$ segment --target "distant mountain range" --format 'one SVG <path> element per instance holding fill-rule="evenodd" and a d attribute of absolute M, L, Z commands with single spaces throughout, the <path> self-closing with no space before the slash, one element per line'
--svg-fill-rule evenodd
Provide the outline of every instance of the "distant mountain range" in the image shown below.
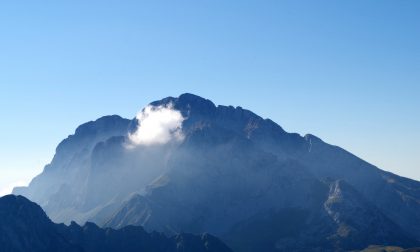
<path fill-rule="evenodd" d="M 68 226 L 51 222 L 41 208 L 36 204 L 21 196 L 8 195 L 0 198 L 0 251 L 5 252 L 27 252 L 31 251 L 36 252 L 97 252 L 95 251 L 108 252 L 122 251 L 131 252 L 145 251 L 152 252 L 221 252 L 232 252 L 229 248 L 216 238 L 208 234 L 203 234 L 199 236 L 190 234 L 179 234 L 170 238 L 160 233 L 154 232 L 149 234 L 140 227 L 128 226 L 118 230 L 108 228 L 102 229 L 96 225 L 88 222 L 84 226 L 80 226 L 73 222 Z"/>
<path fill-rule="evenodd" d="M 74 134 L 61 142 L 51 163 L 47 165 L 42 173 L 33 179 L 28 187 L 15 188 L 13 193 L 24 196 L 40 205 L 54 222 L 71 224 L 72 219 L 78 223 L 93 222 L 102 227 L 110 227 L 125 230 L 127 225 L 143 226 L 147 231 L 160 231 L 173 236 L 180 232 L 197 233 L 207 232 L 219 237 L 235 251 L 337 251 L 360 250 L 373 244 L 392 245 L 407 247 L 420 246 L 420 182 L 383 171 L 340 148 L 326 143 L 312 135 L 301 136 L 294 133 L 287 133 L 277 124 L 240 107 L 216 106 L 209 100 L 190 94 L 184 94 L 176 98 L 170 97 L 151 103 L 135 118 L 130 120 L 115 116 L 107 116 L 79 126 Z M 100 229 L 91 223 L 82 228 L 73 223 L 66 230 Z"/>

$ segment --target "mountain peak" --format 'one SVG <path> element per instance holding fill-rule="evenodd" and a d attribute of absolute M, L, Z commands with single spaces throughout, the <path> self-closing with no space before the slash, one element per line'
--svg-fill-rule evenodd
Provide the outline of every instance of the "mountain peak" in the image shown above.
<path fill-rule="evenodd" d="M 177 102 L 184 103 L 209 103 L 209 102 L 214 105 L 211 101 L 200 96 L 190 93 L 184 93 L 176 97 L 169 96 L 167 97 L 150 103 L 150 105 L 155 106 L 166 105 L 172 102 L 173 103 L 179 103 Z"/>
<path fill-rule="evenodd" d="M 185 118 L 191 115 L 202 114 L 202 115 L 207 114 L 213 114 L 216 108 L 215 104 L 212 101 L 190 93 L 185 93 L 177 97 L 167 97 L 163 99 L 150 103 L 149 105 L 157 107 L 158 106 L 167 106 L 171 105 L 174 109 L 178 110 L 182 113 Z"/>
<path fill-rule="evenodd" d="M 181 94 L 178 98 L 180 102 L 191 103 L 205 103 L 210 104 L 214 106 L 215 106 L 213 102 L 211 100 L 203 98 L 203 97 L 193 94 L 189 93 L 183 93 L 185 94 Z"/>
<path fill-rule="evenodd" d="M 233 228 L 238 227 L 266 227 L 267 234 L 272 234 L 286 226 L 300 225 L 301 216 L 316 213 L 324 231 L 324 238 L 335 233 L 335 225 L 330 216 L 347 225 L 344 231 L 352 230 L 359 245 L 370 245 L 364 237 L 366 233 L 400 228 L 406 233 L 416 234 L 415 238 L 420 239 L 420 228 L 418 182 L 406 180 L 380 170 L 339 147 L 331 145 L 312 135 L 302 136 L 284 131 L 277 123 L 240 107 L 216 105 L 211 101 L 194 94 L 186 93 L 176 97 L 168 97 L 148 104 L 159 108 L 146 107 L 142 112 L 160 112 L 164 110 L 176 110 L 178 119 L 182 113 L 182 124 L 174 123 L 162 128 L 172 134 L 174 130 L 182 136 L 179 141 L 155 145 L 142 144 L 132 148 L 126 148 L 132 127 L 141 132 L 143 119 L 126 120 L 116 116 L 105 117 L 83 125 L 76 132 L 61 143 L 49 168 L 31 182 L 24 195 L 40 204 L 54 221 L 68 223 L 75 219 L 80 225 L 90 220 L 100 226 L 105 224 L 110 227 L 118 228 L 128 225 L 143 225 L 146 231 L 156 230 L 169 233 L 184 232 L 198 233 L 207 232 L 227 238 L 231 235 L 236 237 L 231 245 L 248 247 L 241 242 L 250 240 L 245 232 L 258 236 L 261 232 L 252 228 Z M 290 229 L 284 234 L 264 240 L 269 248 L 263 251 L 275 251 L 274 244 L 296 246 L 288 237 Z M 390 218 L 378 218 L 383 224 L 374 229 L 362 224 L 372 216 L 379 216 L 378 212 Z M 382 236 L 372 236 L 371 240 L 382 244 L 382 239 L 397 237 L 391 231 Z M 303 239 L 297 233 L 294 238 L 312 249 L 313 241 Z M 319 233 L 319 229 L 312 228 L 302 234 L 310 238 Z M 292 224 L 288 224 L 291 220 L 288 216 L 291 212 L 300 217 Z M 404 237 L 399 237 L 403 243 L 410 244 Z M 96 230 L 87 223 L 86 230 Z M 336 241 L 343 241 L 348 238 L 340 236 Z M 259 246 L 261 242 L 254 240 L 253 246 Z M 171 117 L 159 114 L 159 119 Z M 140 196 L 130 199 L 134 193 Z M 327 217 L 328 223 L 320 221 Z M 268 218 L 270 224 L 263 225 Z M 158 124 L 151 123 L 153 129 Z M 147 136 L 151 133 L 143 129 Z M 328 209 L 332 215 L 325 214 Z"/>

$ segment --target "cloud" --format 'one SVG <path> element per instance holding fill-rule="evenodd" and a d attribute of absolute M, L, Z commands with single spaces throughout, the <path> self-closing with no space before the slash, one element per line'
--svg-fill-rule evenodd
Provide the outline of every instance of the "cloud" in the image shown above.
<path fill-rule="evenodd" d="M 136 131 L 128 136 L 132 144 L 137 145 L 155 145 L 167 143 L 172 140 L 181 141 L 184 137 L 182 133 L 182 123 L 185 119 L 179 111 L 174 109 L 172 104 L 164 106 L 147 106 L 137 114 L 138 125 Z"/>

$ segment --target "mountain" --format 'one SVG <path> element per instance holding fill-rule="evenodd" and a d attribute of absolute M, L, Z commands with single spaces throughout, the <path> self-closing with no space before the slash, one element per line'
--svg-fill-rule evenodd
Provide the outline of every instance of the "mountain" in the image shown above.
<path fill-rule="evenodd" d="M 68 226 L 61 224 L 55 224 L 51 222 L 41 208 L 36 204 L 21 196 L 8 195 L 0 198 L 0 244 L 1 251 L 26 252 L 28 251 L 39 252 L 55 251 L 88 252 L 103 251 L 101 252 L 122 251 L 128 252 L 133 251 L 164 252 L 208 252 L 212 251 L 217 252 L 231 252 L 229 248 L 216 238 L 208 234 L 203 234 L 200 236 L 189 234 L 179 234 L 170 238 L 160 233 L 154 232 L 149 234 L 141 227 L 128 226 L 118 230 L 108 228 L 103 230 L 93 223 L 86 223 L 83 227 L 73 222 Z"/>
<path fill-rule="evenodd" d="M 104 117 L 80 126 L 76 131 L 58 146 L 54 160 L 25 188 L 15 188 L 14 193 L 23 195 L 40 204 L 53 221 L 69 223 L 72 219 L 81 224 L 90 221 L 102 226 L 120 228 L 130 225 L 142 226 L 149 231 L 157 230 L 172 235 L 182 231 L 194 233 L 208 232 L 217 235 L 236 251 L 333 251 L 363 249 L 373 244 L 392 245 L 403 247 L 412 247 L 420 244 L 420 182 L 401 177 L 382 170 L 362 160 L 339 147 L 328 144 L 310 134 L 303 136 L 285 131 L 277 124 L 240 107 L 215 105 L 209 100 L 190 94 L 184 94 L 176 98 L 170 97 L 150 103 L 134 120 L 127 120 L 116 116 Z M 152 142 L 155 135 L 159 141 Z"/>
<path fill-rule="evenodd" d="M 70 221 L 74 219 L 78 220 L 75 212 L 72 208 L 81 204 L 85 193 L 86 179 L 89 175 L 89 170 L 87 169 L 91 164 L 91 154 L 96 145 L 116 135 L 124 135 L 127 131 L 131 120 L 124 119 L 118 116 L 106 116 L 95 121 L 86 123 L 77 128 L 75 134 L 70 136 L 59 144 L 56 150 L 56 153 L 51 163 L 45 166 L 43 172 L 32 180 L 29 188 L 19 187 L 14 189 L 15 194 L 23 195 L 42 206 L 52 220 L 56 222 Z"/>
<path fill-rule="evenodd" d="M 41 208 L 36 204 L 21 196 L 8 195 L 0 198 L 0 243 L 1 251 L 32 251 L 36 252 L 41 251 L 55 251 L 76 252 L 83 251 L 81 247 L 70 243 L 55 230 L 55 224 L 51 222 Z"/>

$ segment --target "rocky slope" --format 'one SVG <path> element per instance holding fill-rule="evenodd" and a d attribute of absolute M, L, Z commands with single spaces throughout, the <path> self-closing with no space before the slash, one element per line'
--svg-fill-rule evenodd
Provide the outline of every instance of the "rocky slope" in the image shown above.
<path fill-rule="evenodd" d="M 41 208 L 36 204 L 21 196 L 8 195 L 0 198 L 0 247 L 1 251 L 26 252 L 46 252 L 51 251 L 92 252 L 123 251 L 128 252 L 132 251 L 163 252 L 208 252 L 212 251 L 217 252 L 230 252 L 231 250 L 218 239 L 208 234 L 204 234 L 200 236 L 188 234 L 179 234 L 170 238 L 160 233 L 148 233 L 141 227 L 128 226 L 118 230 L 108 228 L 102 229 L 92 223 L 87 223 L 83 226 L 79 226 L 73 221 L 69 227 L 63 224 L 55 224 L 51 222 Z"/>

